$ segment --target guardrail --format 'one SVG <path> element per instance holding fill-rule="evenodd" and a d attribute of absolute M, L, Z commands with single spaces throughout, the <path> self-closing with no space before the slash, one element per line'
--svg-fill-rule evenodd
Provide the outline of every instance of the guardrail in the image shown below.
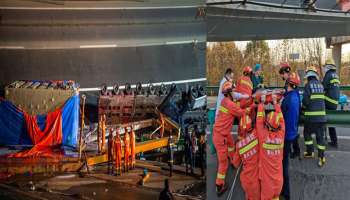
<path fill-rule="evenodd" d="M 207 95 L 210 96 L 216 96 L 218 92 L 219 88 L 219 86 L 208 86 L 206 87 L 207 91 Z M 350 86 L 340 86 L 340 90 L 343 91 L 350 91 Z M 284 87 L 267 87 L 270 89 L 281 89 Z M 300 89 L 303 89 L 303 87 L 300 87 Z"/>

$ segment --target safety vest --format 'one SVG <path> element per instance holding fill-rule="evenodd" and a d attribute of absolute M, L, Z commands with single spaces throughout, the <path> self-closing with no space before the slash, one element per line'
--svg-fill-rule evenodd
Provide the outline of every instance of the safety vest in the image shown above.
<path fill-rule="evenodd" d="M 305 117 L 305 121 L 308 122 L 326 122 L 325 100 L 324 89 L 322 84 L 315 78 L 309 81 L 305 86 L 304 97 L 306 100 L 305 95 L 309 95 L 309 102 L 306 102 L 304 115 Z"/>
<path fill-rule="evenodd" d="M 335 70 L 328 70 L 327 73 L 326 73 L 322 83 L 324 87 L 325 93 L 325 99 L 326 109 L 331 110 L 336 110 L 337 108 L 339 98 L 340 94 L 340 89 L 339 87 L 340 83 L 338 75 L 337 75 Z"/>

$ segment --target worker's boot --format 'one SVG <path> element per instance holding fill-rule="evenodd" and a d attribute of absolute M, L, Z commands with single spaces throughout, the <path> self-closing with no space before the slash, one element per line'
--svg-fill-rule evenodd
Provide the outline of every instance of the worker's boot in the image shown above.
<path fill-rule="evenodd" d="M 220 196 L 225 193 L 226 189 L 227 191 L 227 186 L 226 188 L 224 184 L 220 185 L 216 185 L 216 191 L 218 196 Z"/>
<path fill-rule="evenodd" d="M 304 158 L 314 158 L 314 152 L 304 152 Z"/>
<path fill-rule="evenodd" d="M 319 167 L 323 167 L 325 165 L 326 161 L 325 157 L 319 157 L 318 164 Z"/>

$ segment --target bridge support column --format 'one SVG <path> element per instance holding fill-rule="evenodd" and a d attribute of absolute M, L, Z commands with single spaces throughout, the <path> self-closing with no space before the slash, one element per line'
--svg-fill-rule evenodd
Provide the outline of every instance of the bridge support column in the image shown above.
<path fill-rule="evenodd" d="M 342 44 L 335 44 L 332 49 L 332 57 L 334 61 L 336 66 L 337 66 L 337 71 L 340 76 L 341 62 L 342 48 Z"/>

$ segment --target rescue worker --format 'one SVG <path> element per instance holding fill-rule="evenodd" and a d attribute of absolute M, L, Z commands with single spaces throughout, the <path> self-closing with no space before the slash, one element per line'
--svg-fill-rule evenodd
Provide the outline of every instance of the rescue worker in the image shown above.
<path fill-rule="evenodd" d="M 284 62 L 280 64 L 280 66 L 279 73 L 283 81 L 285 81 L 288 79 L 291 72 L 291 68 L 289 64 L 286 62 Z M 288 84 L 286 81 L 285 83 L 285 89 L 288 89 L 286 88 Z"/>
<path fill-rule="evenodd" d="M 232 82 L 234 77 L 234 74 L 232 69 L 231 68 L 227 68 L 225 72 L 224 76 L 220 82 L 219 87 L 218 95 L 216 105 L 216 115 L 218 114 L 220 105 L 221 105 L 221 102 L 224 97 L 224 96 L 222 92 L 222 88 L 223 84 L 227 81 Z"/>
<path fill-rule="evenodd" d="M 326 122 L 326 117 L 324 97 L 324 89 L 322 84 L 318 79 L 319 77 L 316 68 L 313 66 L 311 66 L 306 69 L 306 73 L 305 77 L 307 80 L 304 90 L 302 103 L 303 105 L 305 119 L 304 120 L 304 139 L 306 148 L 306 152 L 304 152 L 304 158 L 314 158 L 314 151 L 313 140 L 311 134 L 314 133 L 316 134 L 317 147 L 318 151 L 318 166 L 323 167 L 326 161 L 324 153 L 326 148 L 325 143 L 324 137 L 324 133 Z"/>
<path fill-rule="evenodd" d="M 266 96 L 263 94 L 261 102 L 258 106 L 258 110 L 256 122 L 256 131 L 259 143 L 259 177 L 261 188 L 261 193 L 260 200 L 272 200 L 279 199 L 279 196 L 282 189 L 283 181 L 283 171 L 282 164 L 283 154 L 283 150 L 285 131 L 285 126 L 283 117 L 280 106 L 277 102 L 277 98 L 274 94 L 272 97 L 274 108 L 275 111 L 271 111 L 265 118 L 264 104 L 266 100 Z"/>
<path fill-rule="evenodd" d="M 236 144 L 234 159 L 234 165 L 237 169 L 239 165 L 242 161 L 242 170 L 240 176 L 241 183 L 242 187 L 245 192 L 246 200 L 260 200 L 260 193 L 259 170 L 258 164 L 259 160 L 259 151 L 258 153 L 259 147 L 256 131 L 257 130 L 253 128 L 252 121 L 249 115 L 243 115 L 240 120 L 239 127 L 240 125 L 240 130 L 244 133 L 244 137 L 239 140 Z"/>
<path fill-rule="evenodd" d="M 249 66 L 247 66 L 243 68 L 243 76 L 240 77 L 237 81 L 236 85 L 235 92 L 249 96 L 251 96 L 253 91 L 253 84 L 251 80 L 251 78 L 253 71 L 251 67 Z M 245 108 L 251 105 L 252 101 L 252 99 L 241 99 L 238 101 L 238 105 L 242 108 Z"/>
<path fill-rule="evenodd" d="M 229 69 L 226 69 L 225 74 L 223 78 L 220 83 L 218 95 L 216 105 L 216 117 L 217 115 L 218 114 L 222 99 L 224 98 L 224 96 L 222 92 L 222 87 L 223 85 L 226 81 L 233 82 L 234 73 L 233 72 L 231 68 L 227 68 Z M 238 99 L 236 100 L 243 99 L 247 99 L 250 97 L 247 95 L 241 94 L 237 92 L 233 92 L 232 94 L 234 99 Z"/>
<path fill-rule="evenodd" d="M 298 135 L 299 112 L 300 110 L 300 98 L 299 94 L 298 87 L 300 83 L 300 78 L 296 73 L 292 73 L 286 81 L 287 85 L 287 89 L 284 94 L 284 98 L 281 106 L 284 120 L 285 122 L 285 138 L 284 142 L 283 163 L 283 185 L 282 194 L 286 200 L 290 199 L 289 175 L 288 171 L 289 165 L 289 156 L 291 148 Z M 299 154 L 300 156 L 300 151 Z"/>
<path fill-rule="evenodd" d="M 127 130 L 125 130 L 124 141 L 124 172 L 125 172 L 129 171 L 130 155 L 130 138 L 129 134 Z"/>
<path fill-rule="evenodd" d="M 113 167 L 114 147 L 113 134 L 113 130 L 111 127 L 110 132 L 108 138 L 108 153 L 107 151 L 108 155 L 108 174 L 113 174 Z"/>
<path fill-rule="evenodd" d="M 136 138 L 134 130 L 133 131 L 132 127 L 130 127 L 131 132 L 130 133 L 130 144 L 131 156 L 131 160 L 130 158 L 131 163 L 130 165 L 133 170 L 135 167 L 136 161 L 135 154 L 135 150 Z"/>
<path fill-rule="evenodd" d="M 340 94 L 340 90 L 339 87 L 340 83 L 339 78 L 336 72 L 336 67 L 333 60 L 327 60 L 326 65 L 325 63 L 324 69 L 325 75 L 322 82 L 325 92 L 325 105 L 327 110 L 337 110 L 338 102 Z M 329 135 L 331 140 L 328 144 L 334 147 L 338 146 L 337 140 L 337 136 L 335 127 L 330 127 L 328 128 L 329 132 Z"/>
<path fill-rule="evenodd" d="M 288 88 L 289 84 L 287 81 L 292 73 L 290 65 L 286 62 L 284 62 L 280 64 L 280 66 L 279 73 L 281 77 L 285 82 L 284 88 L 286 93 L 285 92 L 285 97 L 287 92 L 288 94 Z M 288 153 L 292 159 L 298 157 L 300 160 L 300 155 L 301 151 L 300 150 L 299 139 L 299 135 L 298 131 L 297 131 L 295 139 L 294 139 L 290 149 L 291 153 L 290 154 Z M 297 106 L 300 110 L 300 106 L 301 105 Z M 300 84 L 299 82 L 298 86 Z M 293 85 L 294 87 L 296 86 L 294 85 Z"/>
<path fill-rule="evenodd" d="M 257 63 L 254 68 L 254 70 L 251 76 L 251 78 L 253 85 L 253 91 L 254 93 L 257 89 L 262 88 L 264 87 L 263 80 L 262 68 L 261 64 Z"/>
<path fill-rule="evenodd" d="M 222 91 L 223 95 L 224 93 L 224 98 L 221 103 L 217 117 L 214 124 L 213 133 L 213 142 L 217 152 L 218 164 L 218 169 L 216 181 L 216 191 L 219 196 L 224 193 L 226 189 L 225 184 L 225 179 L 226 173 L 228 166 L 228 159 L 229 157 L 232 163 L 234 161 L 232 160 L 234 153 L 234 142 L 231 133 L 234 120 L 234 117 L 238 117 L 242 116 L 245 112 L 245 110 L 243 110 L 233 101 L 232 92 L 232 82 L 228 81 L 223 84 Z"/>
<path fill-rule="evenodd" d="M 121 175 L 122 173 L 122 143 L 119 131 L 117 129 L 116 136 L 114 138 L 114 149 L 115 163 L 116 175 Z"/>

